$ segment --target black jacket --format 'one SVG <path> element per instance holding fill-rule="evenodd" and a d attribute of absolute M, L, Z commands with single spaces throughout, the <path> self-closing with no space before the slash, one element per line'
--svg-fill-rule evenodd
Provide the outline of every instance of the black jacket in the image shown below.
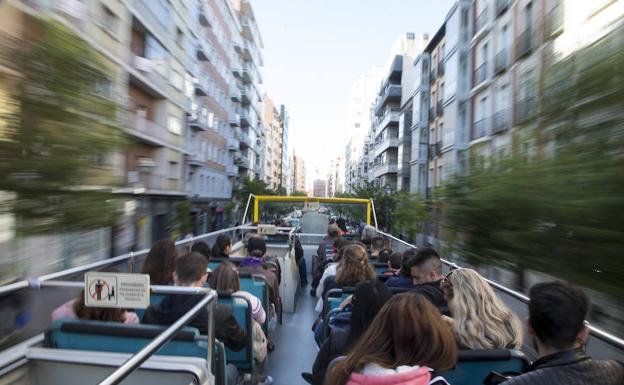
<path fill-rule="evenodd" d="M 426 283 L 415 286 L 413 291 L 420 294 L 424 295 L 429 301 L 437 307 L 442 314 L 449 315 L 448 306 L 447 302 L 444 298 L 443 290 L 440 287 L 441 280 L 437 281 Z"/>
<path fill-rule="evenodd" d="M 601 361 L 595 360 L 588 356 L 580 349 L 574 349 L 556 353 L 541 358 L 528 367 L 524 374 L 513 378 L 502 383 L 505 385 L 618 385 L 624 384 L 624 365 L 616 361 Z"/>
<path fill-rule="evenodd" d="M 336 328 L 332 329 L 328 337 L 321 346 L 313 365 L 311 380 L 313 385 L 322 385 L 325 379 L 328 367 L 332 360 L 346 353 L 348 336 L 350 328 Z"/>
<path fill-rule="evenodd" d="M 154 305 L 150 305 L 145 312 L 143 319 L 143 323 L 149 324 L 168 325 L 172 324 L 180 318 L 199 302 L 202 300 L 203 296 L 195 295 L 183 295 L 179 294 L 166 296 L 161 303 Z M 215 337 L 221 341 L 229 348 L 235 351 L 239 351 L 245 347 L 246 343 L 246 339 L 245 332 L 238 323 L 234 317 L 230 306 L 221 304 L 217 304 L 214 311 L 214 327 Z M 208 311 L 204 309 L 187 325 L 198 328 L 201 334 L 207 334 Z"/>

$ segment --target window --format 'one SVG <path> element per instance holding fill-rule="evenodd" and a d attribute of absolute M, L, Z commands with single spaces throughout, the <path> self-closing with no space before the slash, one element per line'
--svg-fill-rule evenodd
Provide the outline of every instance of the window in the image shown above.
<path fill-rule="evenodd" d="M 509 30 L 508 25 L 504 25 L 501 30 L 500 37 L 500 50 L 506 49 L 509 44 Z"/>
<path fill-rule="evenodd" d="M 168 119 L 168 130 L 173 133 L 179 135 L 181 135 L 182 132 L 181 127 L 181 121 L 178 117 L 171 115 L 170 115 Z"/>
<path fill-rule="evenodd" d="M 118 34 L 117 33 L 119 22 L 119 17 L 111 10 L 106 6 L 102 4 L 102 15 L 101 24 L 104 29 L 114 35 Z"/>
<path fill-rule="evenodd" d="M 360 128 L 360 123 L 355 123 L 355 128 Z"/>
<path fill-rule="evenodd" d="M 207 123 L 209 128 L 213 128 L 214 126 L 215 118 L 213 113 L 211 111 L 209 114 L 208 112 L 208 116 Z"/>
<path fill-rule="evenodd" d="M 184 80 L 184 93 L 187 98 L 191 98 L 193 96 L 194 92 L 194 82 L 193 77 L 190 73 L 185 73 Z"/>
<path fill-rule="evenodd" d="M 152 66 L 157 72 L 166 77 L 167 75 L 168 53 L 164 47 L 153 37 L 151 35 L 147 35 L 145 41 L 145 53 L 146 57 L 152 61 Z"/>
<path fill-rule="evenodd" d="M 112 81 L 109 79 L 103 79 L 98 81 L 97 81 L 94 86 L 94 92 L 95 94 L 104 98 L 112 99 L 113 94 L 112 87 Z"/>
<path fill-rule="evenodd" d="M 183 90 L 184 83 L 184 79 L 181 73 L 175 70 L 172 70 L 171 75 L 171 85 L 175 87 L 177 89 L 181 91 Z"/>
<path fill-rule="evenodd" d="M 182 30 L 178 27 L 176 27 L 176 42 L 180 47 L 184 47 L 184 34 Z"/>
<path fill-rule="evenodd" d="M 177 179 L 178 177 L 178 163 L 176 162 L 169 162 L 169 164 L 168 177 L 171 179 Z"/>

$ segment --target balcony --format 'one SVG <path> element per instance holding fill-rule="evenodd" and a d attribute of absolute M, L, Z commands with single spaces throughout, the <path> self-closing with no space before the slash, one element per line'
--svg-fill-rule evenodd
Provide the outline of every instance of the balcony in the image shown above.
<path fill-rule="evenodd" d="M 230 99 L 234 102 L 240 102 L 242 97 L 241 92 L 238 88 L 239 87 L 230 87 L 230 92 L 229 90 L 230 95 Z"/>
<path fill-rule="evenodd" d="M 444 61 L 440 61 L 437 66 L 437 76 L 440 77 L 444 75 L 445 71 L 445 66 Z"/>
<path fill-rule="evenodd" d="M 483 9 L 483 10 L 477 17 L 475 21 L 475 27 L 473 31 L 473 36 L 475 36 L 484 28 L 488 21 L 488 7 L 487 7 Z"/>
<path fill-rule="evenodd" d="M 240 116 L 240 126 L 243 127 L 249 127 L 251 122 L 251 120 L 249 112 L 246 110 L 242 110 Z"/>
<path fill-rule="evenodd" d="M 524 122 L 530 118 L 535 114 L 536 110 L 536 99 L 532 97 L 528 97 L 523 99 L 518 100 L 515 104 L 514 115 L 514 124 L 520 124 Z"/>
<path fill-rule="evenodd" d="M 190 148 L 190 155 L 187 155 L 187 163 L 192 167 L 200 167 L 204 165 L 206 161 L 205 154 L 205 153 L 201 151 L 200 146 L 195 145 Z"/>
<path fill-rule="evenodd" d="M 208 130 L 208 126 L 207 117 L 200 114 L 200 111 L 196 111 L 193 115 L 188 116 L 188 117 L 187 121 L 190 128 L 197 130 L 204 131 Z"/>
<path fill-rule="evenodd" d="M 389 149 L 393 148 L 397 148 L 400 144 L 400 139 L 396 136 L 392 136 L 394 137 L 387 137 L 379 141 L 375 148 L 375 154 L 378 155 Z"/>
<path fill-rule="evenodd" d="M 382 130 L 388 126 L 392 124 L 392 125 L 396 125 L 399 123 L 399 119 L 400 111 L 390 110 L 388 108 L 383 116 L 379 122 L 377 126 L 377 130 Z"/>
<path fill-rule="evenodd" d="M 234 151 L 232 152 L 238 151 L 239 147 L 239 142 L 237 138 L 233 136 L 231 136 L 227 138 L 227 147 L 228 151 Z"/>
<path fill-rule="evenodd" d="M 140 76 L 134 75 L 131 71 L 131 81 L 134 77 L 134 83 L 140 84 L 141 88 L 147 91 L 153 96 L 160 97 L 166 97 L 165 91 L 168 89 L 169 81 L 166 76 L 168 69 L 167 63 L 163 61 L 158 61 L 137 55 L 131 53 L 130 58 L 130 64 Z"/>
<path fill-rule="evenodd" d="M 209 61 L 210 54 L 210 50 L 208 46 L 204 41 L 200 39 L 196 43 L 196 49 L 197 59 L 200 61 Z"/>
<path fill-rule="evenodd" d="M 401 77 L 403 66 L 403 56 L 399 55 L 396 55 L 393 60 L 389 76 L 390 79 L 398 81 Z"/>
<path fill-rule="evenodd" d="M 476 140 L 485 137 L 489 135 L 489 129 L 490 119 L 488 118 L 484 118 L 474 122 L 472 125 L 472 140 Z"/>
<path fill-rule="evenodd" d="M 493 121 L 492 134 L 494 135 L 503 132 L 509 128 L 509 112 L 506 108 L 497 112 L 493 116 Z"/>
<path fill-rule="evenodd" d="M 194 80 L 195 94 L 201 96 L 208 96 L 210 87 L 209 88 L 208 77 L 204 74 L 203 70 L 198 71 L 198 75 Z"/>
<path fill-rule="evenodd" d="M 241 103 L 246 105 L 251 103 L 251 100 L 248 87 L 240 87 L 239 89 L 241 96 Z"/>
<path fill-rule="evenodd" d="M 439 141 L 437 142 L 429 145 L 429 159 L 432 160 L 437 157 L 441 156 L 442 152 L 442 143 L 443 142 Z"/>
<path fill-rule="evenodd" d="M 504 13 L 508 8 L 509 6 L 510 0 L 496 0 L 496 15 L 497 17 Z"/>
<path fill-rule="evenodd" d="M 243 81 L 247 84 L 254 83 L 255 79 L 254 70 L 252 66 L 248 64 L 244 64 L 242 68 L 242 77 Z"/>
<path fill-rule="evenodd" d="M 247 133 L 241 132 L 238 137 L 240 144 L 242 148 L 248 147 L 252 147 L 255 145 L 253 144 L 251 139 Z"/>
<path fill-rule="evenodd" d="M 234 177 L 238 175 L 238 167 L 235 165 L 228 165 L 226 168 L 226 172 L 229 178 L 230 177 Z"/>
<path fill-rule="evenodd" d="M 485 81 L 487 76 L 487 62 L 483 62 L 474 72 L 474 82 L 473 87 L 475 87 Z"/>
<path fill-rule="evenodd" d="M 544 29 L 545 39 L 549 39 L 556 36 L 563 31 L 564 14 L 564 10 L 562 5 L 558 2 L 551 10 L 547 12 L 544 18 Z"/>
<path fill-rule="evenodd" d="M 509 57 L 507 48 L 503 48 L 496 54 L 495 58 L 494 73 L 497 75 L 503 72 L 507 69 L 509 62 L 508 57 Z"/>
<path fill-rule="evenodd" d="M 210 8 L 204 4 L 200 3 L 199 8 L 199 22 L 202 26 L 211 28 L 212 24 L 210 19 L 212 15 L 211 13 L 210 15 Z"/>
<path fill-rule="evenodd" d="M 246 155 L 240 154 L 235 158 L 235 165 L 242 169 L 249 169 L 249 159 Z"/>
<path fill-rule="evenodd" d="M 231 61 L 231 71 L 233 75 L 237 78 L 240 78 L 242 73 L 242 71 L 240 67 L 238 65 L 234 64 Z"/>
<path fill-rule="evenodd" d="M 532 30 L 530 26 L 522 32 L 516 40 L 516 60 L 517 60 L 527 55 L 531 52 L 532 48 Z"/>
<path fill-rule="evenodd" d="M 149 145 L 159 147 L 163 147 L 168 143 L 170 136 L 169 132 L 165 127 L 147 119 L 141 112 L 129 112 L 126 118 L 127 132 L 134 137 Z"/>
<path fill-rule="evenodd" d="M 394 162 L 378 163 L 377 164 L 374 169 L 374 175 L 376 178 L 389 174 L 396 174 L 398 171 L 398 167 L 395 160 Z"/>
<path fill-rule="evenodd" d="M 238 127 L 240 124 L 240 116 L 239 114 L 235 112 L 231 112 L 230 114 L 229 112 L 229 125 L 232 127 Z"/>
<path fill-rule="evenodd" d="M 383 90 L 380 94 L 380 96 L 376 106 L 376 114 L 380 115 L 384 106 L 389 102 L 400 102 L 401 99 L 402 89 L 401 85 L 397 84 L 388 84 Z"/>

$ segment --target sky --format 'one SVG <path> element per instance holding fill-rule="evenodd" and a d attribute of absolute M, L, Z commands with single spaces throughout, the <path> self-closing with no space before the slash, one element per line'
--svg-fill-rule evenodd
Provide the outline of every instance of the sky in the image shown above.
<path fill-rule="evenodd" d="M 385 64 L 397 39 L 406 32 L 428 33 L 431 38 L 440 27 L 454 0 L 254 0 L 252 4 L 264 45 L 263 54 L 264 66 L 261 70 L 264 89 L 276 105 L 285 104 L 290 113 L 289 145 L 306 163 L 308 187 L 317 176 L 324 178 L 330 159 L 340 154 L 344 156 L 346 108 L 349 92 L 356 77 L 368 73 L 373 66 Z"/>

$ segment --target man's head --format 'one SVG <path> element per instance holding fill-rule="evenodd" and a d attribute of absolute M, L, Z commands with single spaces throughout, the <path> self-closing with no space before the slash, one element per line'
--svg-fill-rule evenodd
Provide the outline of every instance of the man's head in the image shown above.
<path fill-rule="evenodd" d="M 391 253 L 389 258 L 388 261 L 389 269 L 396 271 L 400 270 L 402 266 L 403 257 L 403 253 L 399 252 L 394 252 L 392 253 Z"/>
<path fill-rule="evenodd" d="M 439 255 L 433 248 L 424 248 L 419 250 L 409 261 L 408 265 L 410 266 L 410 274 L 413 280 L 413 284 L 416 285 L 438 281 L 444 278 L 442 268 L 442 263 Z"/>
<path fill-rule="evenodd" d="M 264 238 L 260 235 L 253 235 L 248 239 L 247 244 L 247 249 L 250 256 L 259 257 L 263 257 L 266 252 L 266 242 Z"/>
<path fill-rule="evenodd" d="M 381 237 L 376 237 L 372 239 L 371 244 L 371 255 L 376 257 L 377 256 L 378 256 L 380 251 L 384 249 L 385 245 L 385 240 Z"/>
<path fill-rule="evenodd" d="M 327 232 L 328 236 L 334 239 L 340 237 L 341 235 L 341 231 L 339 227 L 335 224 L 331 224 L 328 228 Z"/>
<path fill-rule="evenodd" d="M 175 272 L 173 273 L 174 283 L 176 286 L 197 287 L 203 287 L 206 282 L 207 276 L 207 262 L 204 256 L 196 252 L 189 252 L 177 258 Z"/>
<path fill-rule="evenodd" d="M 540 353 L 546 351 L 551 352 L 565 350 L 584 345 L 588 337 L 588 329 L 584 322 L 589 306 L 588 298 L 581 290 L 561 282 L 547 282 L 536 284 L 530 289 L 529 318 L 529 331 L 537 340 Z"/>

